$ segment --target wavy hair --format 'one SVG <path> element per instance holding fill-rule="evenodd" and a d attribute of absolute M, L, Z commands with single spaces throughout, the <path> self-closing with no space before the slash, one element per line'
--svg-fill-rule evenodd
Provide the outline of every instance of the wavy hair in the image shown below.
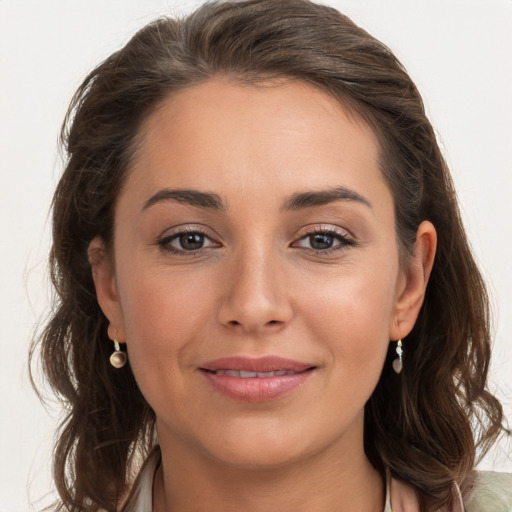
<path fill-rule="evenodd" d="M 30 351 L 40 350 L 44 374 L 67 410 L 54 451 L 54 478 L 60 497 L 58 509 L 73 512 L 117 509 L 136 471 L 138 456 L 144 457 L 156 443 L 154 432 L 155 416 L 138 389 L 129 364 L 119 371 L 107 364 L 112 346 L 107 334 L 108 323 L 97 302 L 87 252 L 91 239 L 100 235 L 108 247 L 112 240 L 114 207 L 128 164 L 137 150 L 136 137 L 141 123 L 165 98 L 182 89 L 220 75 L 248 84 L 283 78 L 306 82 L 335 96 L 342 105 L 371 126 L 380 143 L 380 166 L 395 202 L 397 241 L 402 265 L 406 267 L 418 227 L 422 220 L 432 221 L 438 233 L 438 249 L 424 303 L 413 331 L 407 338 L 403 372 L 399 377 L 390 370 L 393 355 L 391 346 L 381 378 L 365 409 L 365 450 L 375 465 L 389 467 L 393 475 L 414 485 L 424 511 L 450 505 L 453 481 L 466 488 L 477 457 L 485 453 L 502 430 L 502 409 L 497 399 L 486 390 L 490 354 L 489 309 L 485 286 L 472 255 L 461 220 L 452 181 L 418 91 L 402 65 L 388 48 L 334 9 L 303 0 L 247 0 L 207 3 L 185 18 L 160 18 L 141 29 L 124 47 L 109 57 L 87 76 L 73 98 L 63 126 L 61 141 L 67 156 L 66 167 L 53 198 L 53 244 L 50 257 L 51 276 L 56 293 L 51 317 Z"/>

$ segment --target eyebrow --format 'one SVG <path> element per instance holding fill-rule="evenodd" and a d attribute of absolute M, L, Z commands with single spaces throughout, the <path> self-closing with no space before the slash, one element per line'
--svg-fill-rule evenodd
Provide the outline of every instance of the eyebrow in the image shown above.
<path fill-rule="evenodd" d="M 291 211 L 326 205 L 333 202 L 342 201 L 358 202 L 372 208 L 371 203 L 365 198 L 353 190 L 341 186 L 330 189 L 317 191 L 311 191 L 293 194 L 283 203 L 282 210 Z M 218 194 L 190 189 L 165 189 L 160 190 L 148 199 L 144 204 L 142 209 L 143 211 L 158 203 L 171 200 L 179 203 L 212 210 L 217 211 L 224 211 L 226 207 L 225 203 Z"/>
<path fill-rule="evenodd" d="M 179 203 L 212 210 L 225 210 L 225 206 L 220 196 L 214 193 L 204 192 L 191 189 L 170 189 L 166 188 L 161 190 L 160 190 L 148 199 L 144 204 L 142 209 L 143 211 L 158 203 L 171 200 Z"/>
<path fill-rule="evenodd" d="M 326 205 L 333 202 L 340 201 L 358 202 L 372 209 L 372 204 L 365 198 L 353 190 L 341 186 L 330 189 L 317 191 L 311 191 L 293 194 L 290 198 L 286 200 L 282 208 L 284 211 L 291 211 Z"/>

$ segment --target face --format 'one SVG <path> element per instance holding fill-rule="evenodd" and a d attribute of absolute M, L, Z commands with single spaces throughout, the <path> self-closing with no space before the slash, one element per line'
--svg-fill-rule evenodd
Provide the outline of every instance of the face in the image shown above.
<path fill-rule="evenodd" d="M 116 205 L 113 265 L 106 258 L 93 267 L 99 302 L 121 341 L 126 342 L 131 366 L 141 391 L 156 414 L 160 441 L 182 447 L 183 453 L 202 456 L 236 466 L 278 466 L 323 452 L 328 448 L 346 454 L 362 450 L 363 409 L 380 376 L 389 341 L 407 334 L 415 320 L 425 283 L 399 268 L 392 197 L 379 169 L 377 140 L 368 126 L 348 114 L 333 97 L 302 83 L 268 84 L 264 87 L 243 86 L 218 80 L 192 87 L 170 97 L 147 119 L 140 132 L 140 145 Z"/>

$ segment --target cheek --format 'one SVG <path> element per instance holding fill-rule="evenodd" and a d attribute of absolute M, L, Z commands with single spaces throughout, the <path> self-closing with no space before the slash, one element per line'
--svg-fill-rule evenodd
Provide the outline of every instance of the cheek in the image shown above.
<path fill-rule="evenodd" d="M 149 373 L 155 376 L 161 372 L 168 373 L 174 368 L 185 365 L 192 347 L 190 341 L 204 338 L 201 332 L 211 321 L 215 299 L 212 296 L 213 287 L 204 285 L 204 280 L 197 276 L 190 276 L 186 279 L 164 267 L 158 269 L 138 270 L 134 265 L 124 279 L 125 286 L 121 291 L 121 300 L 125 324 L 127 348 L 135 376 L 146 379 L 145 373 Z"/>
<path fill-rule="evenodd" d="M 316 333 L 318 344 L 322 345 L 327 358 L 328 380 L 329 384 L 325 389 L 325 402 L 332 415 L 331 421 L 334 429 L 342 425 L 349 425 L 361 411 L 373 392 L 379 380 L 387 352 L 389 341 L 388 335 L 389 315 L 391 308 L 388 294 L 373 285 L 371 294 L 366 286 L 345 281 L 344 286 L 329 293 L 325 293 L 315 301 L 314 294 L 311 298 L 309 318 L 311 322 L 309 328 Z"/>
<path fill-rule="evenodd" d="M 310 280 L 307 289 L 302 294 L 304 298 L 301 309 L 308 312 L 306 316 L 310 332 L 316 333 L 317 338 L 331 355 L 334 364 L 342 365 L 344 370 L 354 375 L 356 379 L 372 375 L 378 379 L 389 343 L 389 325 L 394 308 L 397 267 L 391 266 L 365 265 L 358 270 L 346 268 L 336 276 L 331 275 L 328 280 L 323 279 L 324 286 L 314 280 Z"/>

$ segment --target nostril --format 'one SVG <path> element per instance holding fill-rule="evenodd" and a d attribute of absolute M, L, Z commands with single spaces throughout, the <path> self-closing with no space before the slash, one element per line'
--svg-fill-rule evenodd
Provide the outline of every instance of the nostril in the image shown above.
<path fill-rule="evenodd" d="M 229 325 L 234 326 L 242 325 L 241 324 L 241 322 L 235 320 L 231 320 L 230 322 L 229 320 Z M 271 320 L 266 323 L 266 325 L 280 324 L 278 323 L 281 323 L 277 320 Z"/>

